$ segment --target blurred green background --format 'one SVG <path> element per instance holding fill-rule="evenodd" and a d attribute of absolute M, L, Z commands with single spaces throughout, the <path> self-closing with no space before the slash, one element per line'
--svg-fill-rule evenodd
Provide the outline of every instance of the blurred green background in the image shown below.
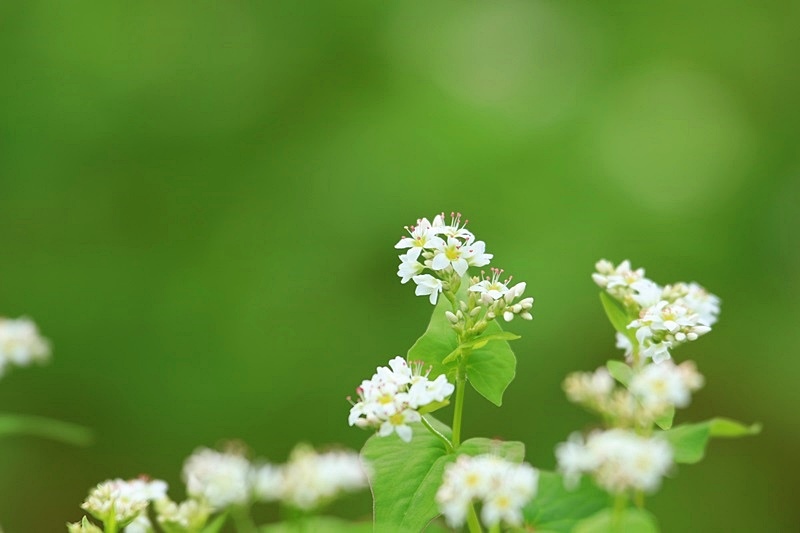
<path fill-rule="evenodd" d="M 46 368 L 15 369 L 0 382 L 0 410 L 56 417 L 94 427 L 97 442 L 85 450 L 29 438 L 0 440 L 0 522 L 8 533 L 63 531 L 63 523 L 81 518 L 80 504 L 91 486 L 110 477 L 148 474 L 170 481 L 172 497 L 181 498 L 180 464 L 196 447 L 241 438 L 260 456 L 282 462 L 296 441 L 360 447 L 368 434 L 347 426 L 347 395 L 391 356 L 404 353 L 426 326 L 431 306 L 396 278 L 396 240 L 416 218 L 458 209 L 501 266 L 536 296 L 535 321 L 514 323 L 519 370 L 500 411 L 473 393 L 467 396 L 465 434 L 524 440 L 531 464 L 552 469 L 554 445 L 594 419 L 566 401 L 559 385 L 568 371 L 593 369 L 617 353 L 590 274 L 597 258 L 630 259 L 660 283 L 696 280 L 723 298 L 721 321 L 712 334 L 677 351 L 678 360 L 695 359 L 708 382 L 679 420 L 688 421 L 723 415 L 766 426 L 759 438 L 713 442 L 706 462 L 680 468 L 650 503 L 665 531 L 795 531 L 800 520 L 797 502 L 800 434 L 797 399 L 800 195 L 797 2 L 746 3 L 677 1 L 655 10 L 633 3 L 492 2 L 192 3 L 41 2 L 0 2 L 0 313 L 32 316 L 55 345 L 54 358 Z M 342 514 L 355 517 L 370 514 L 367 496 L 350 500 Z"/>

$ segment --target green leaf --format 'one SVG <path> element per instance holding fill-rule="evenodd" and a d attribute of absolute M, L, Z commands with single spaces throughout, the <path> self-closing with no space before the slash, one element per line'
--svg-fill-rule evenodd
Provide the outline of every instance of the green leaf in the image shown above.
<path fill-rule="evenodd" d="M 520 337 L 508 332 L 504 332 L 496 320 L 491 321 L 481 336 L 467 343 L 463 346 L 459 346 L 457 337 L 444 313 L 452 308 L 447 298 L 441 298 L 435 307 L 429 324 L 425 332 L 408 351 L 407 358 L 411 360 L 421 360 L 432 367 L 430 377 L 434 378 L 440 374 L 444 374 L 453 382 L 455 378 L 456 366 L 452 364 L 464 348 L 469 350 L 467 365 L 467 378 L 475 390 L 497 406 L 501 406 L 503 393 L 514 378 L 516 367 L 516 359 L 507 341 Z M 459 298 L 465 296 L 467 284 L 462 282 L 462 290 L 458 293 Z"/>
<path fill-rule="evenodd" d="M 369 438 L 362 449 L 361 454 L 371 467 L 370 484 L 373 496 L 374 519 L 376 531 L 398 532 L 419 531 L 438 514 L 434 500 L 435 493 L 442 481 L 442 474 L 446 461 L 439 461 L 447 456 L 447 451 L 443 442 L 432 434 L 421 423 L 414 423 L 412 442 L 406 443 L 394 434 L 386 437 L 375 435 Z M 431 417 L 426 417 L 435 428 L 449 438 L 452 433 L 450 428 Z"/>
<path fill-rule="evenodd" d="M 24 415 L 0 414 L 0 438 L 15 435 L 22 435 L 42 437 L 68 444 L 80 446 L 88 446 L 92 441 L 92 432 L 88 428 L 70 423 L 41 417 Z"/>
<path fill-rule="evenodd" d="M 578 523 L 573 531 L 576 533 L 658 533 L 659 531 L 656 521 L 652 514 L 642 509 L 632 508 L 625 508 L 615 520 L 613 509 L 605 509 L 586 519 Z"/>
<path fill-rule="evenodd" d="M 218 533 L 222 528 L 226 521 L 228 517 L 227 512 L 216 517 L 202 529 L 202 533 Z"/>
<path fill-rule="evenodd" d="M 540 471 L 537 494 L 534 499 L 523 508 L 523 513 L 526 525 L 531 526 L 534 531 L 544 531 L 556 533 L 570 533 L 579 521 L 596 513 L 608 504 L 609 498 L 607 494 L 596 486 L 589 478 L 583 478 L 578 486 L 573 490 L 566 489 L 561 475 L 552 472 Z"/>
<path fill-rule="evenodd" d="M 704 422 L 692 424 L 683 424 L 663 432 L 663 436 L 672 446 L 674 454 L 674 459 L 676 463 L 693 464 L 699 462 L 704 456 L 706 447 L 711 437 L 732 438 L 758 434 L 762 427 L 758 424 L 748 426 L 729 419 L 715 418 Z"/>
<path fill-rule="evenodd" d="M 669 430 L 672 426 L 675 414 L 675 410 L 673 406 L 670 406 L 665 413 L 661 415 L 655 419 L 655 423 L 663 430 Z"/>
<path fill-rule="evenodd" d="M 467 379 L 476 391 L 498 407 L 502 405 L 502 398 L 505 390 L 515 377 L 516 367 L 516 358 L 507 341 L 491 342 L 484 347 L 471 352 L 467 361 Z M 496 321 L 492 321 L 485 331 L 502 331 Z"/>
<path fill-rule="evenodd" d="M 319 516 L 302 518 L 296 522 L 284 522 L 265 525 L 259 528 L 259 533 L 300 533 L 315 532 L 338 533 L 373 533 L 373 526 L 371 522 L 351 522 L 335 517 Z"/>
<path fill-rule="evenodd" d="M 448 374 L 448 370 L 452 371 L 448 378 L 455 374 L 455 366 L 448 367 L 444 360 L 459 348 L 456 334 L 453 330 L 451 324 L 445 316 L 445 312 L 450 310 L 450 302 L 445 298 L 440 298 L 433 312 L 427 328 L 425 332 L 408 351 L 407 356 L 408 361 L 420 360 L 433 367 L 429 377 L 434 378 L 441 374 Z"/>
<path fill-rule="evenodd" d="M 606 364 L 607 369 L 611 376 L 626 387 L 628 386 L 633 376 L 633 369 L 627 364 L 623 362 L 615 360 L 609 360 Z"/>
<path fill-rule="evenodd" d="M 623 306 L 620 302 L 609 295 L 605 292 L 601 292 L 600 295 L 601 302 L 608 318 L 615 330 L 628 338 L 635 346 L 637 343 L 634 332 L 626 327 L 634 320 L 628 316 Z"/>

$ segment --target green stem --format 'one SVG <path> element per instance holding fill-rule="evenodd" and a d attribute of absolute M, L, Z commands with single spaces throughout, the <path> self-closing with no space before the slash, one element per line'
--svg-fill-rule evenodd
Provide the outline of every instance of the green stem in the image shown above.
<path fill-rule="evenodd" d="M 426 418 L 422 415 L 421 420 L 422 424 L 435 436 L 441 440 L 445 445 L 446 450 L 448 454 L 453 453 L 454 449 L 452 442 L 443 434 L 434 428 Z"/>
<path fill-rule="evenodd" d="M 637 490 L 634 494 L 634 502 L 637 507 L 641 509 L 643 509 L 645 504 L 645 496 L 643 491 L 639 490 Z"/>
<path fill-rule="evenodd" d="M 258 530 L 249 513 L 249 509 L 245 507 L 235 507 L 231 509 L 231 515 L 233 519 L 237 533 L 257 533 Z"/>
<path fill-rule="evenodd" d="M 482 528 L 473 504 L 470 503 L 468 511 L 467 521 L 468 529 L 472 533 L 482 533 Z"/>
<path fill-rule="evenodd" d="M 15 415 L 2 413 L 0 417 L 0 438 L 12 435 L 26 435 L 42 437 L 69 444 L 85 446 L 92 442 L 92 434 L 90 430 L 78 425 L 37 416 L 25 415 Z"/>
<path fill-rule="evenodd" d="M 616 495 L 614 505 L 612 517 L 612 529 L 615 533 L 621 531 L 622 523 L 622 519 L 627 503 L 627 496 L 623 493 Z"/>
<path fill-rule="evenodd" d="M 453 449 L 457 449 L 461 442 L 461 427 L 463 412 L 465 391 L 466 387 L 466 369 L 465 365 L 466 357 L 464 353 L 457 369 L 456 390 L 455 392 L 456 396 L 455 405 L 452 428 L 453 433 L 452 438 L 452 443 Z"/>

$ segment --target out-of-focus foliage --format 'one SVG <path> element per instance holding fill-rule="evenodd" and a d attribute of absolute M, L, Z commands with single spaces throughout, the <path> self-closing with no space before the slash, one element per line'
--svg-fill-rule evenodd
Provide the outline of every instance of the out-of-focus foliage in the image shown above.
<path fill-rule="evenodd" d="M 535 317 L 515 343 L 517 378 L 504 394 L 504 417 L 471 390 L 466 399 L 465 436 L 492 435 L 525 442 L 530 463 L 552 469 L 554 445 L 592 420 L 565 400 L 559 386 L 568 371 L 594 369 L 614 353 L 613 336 L 589 275 L 597 258 L 629 259 L 657 279 L 697 280 L 723 299 L 721 321 L 712 333 L 677 354 L 696 360 L 708 383 L 676 424 L 720 414 L 765 424 L 762 436 L 734 442 L 716 441 L 702 465 L 681 466 L 650 505 L 665 531 L 777 531 L 793 529 L 800 519 L 796 504 L 799 439 L 795 378 L 800 370 L 793 333 L 798 321 L 800 196 L 797 3 L 672 2 L 667 6 L 550 2 L 422 3 L 380 2 L 271 3 L 57 2 L 32 1 L 0 3 L 0 313 L 33 316 L 55 347 L 48 367 L 15 370 L 0 381 L 1 410 L 53 417 L 93 427 L 97 442 L 86 450 L 24 437 L 0 441 L 0 521 L 7 532 L 56 531 L 82 515 L 78 505 L 97 481 L 146 473 L 170 481 L 178 499 L 180 463 L 198 446 L 238 437 L 271 460 L 283 461 L 295 442 L 361 444 L 367 436 L 347 427 L 347 396 L 355 382 L 391 355 L 405 353 L 424 328 L 432 308 L 396 278 L 396 243 L 404 225 L 442 210 L 461 210 L 500 268 L 527 282 Z M 348 505 L 352 519 L 370 514 L 367 496 Z"/>

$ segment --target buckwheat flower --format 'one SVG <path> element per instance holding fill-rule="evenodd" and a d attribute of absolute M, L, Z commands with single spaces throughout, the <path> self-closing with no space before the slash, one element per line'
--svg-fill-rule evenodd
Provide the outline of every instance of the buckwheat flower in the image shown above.
<path fill-rule="evenodd" d="M 404 358 L 398 356 L 391 360 L 388 367 L 378 367 L 372 379 L 363 381 L 357 389 L 358 401 L 354 402 L 348 398 L 352 405 L 348 418 L 349 425 L 365 428 L 377 428 L 379 436 L 387 436 L 395 432 L 403 440 L 407 442 L 411 440 L 413 432 L 409 424 L 421 421 L 421 416 L 417 410 L 433 402 L 444 402 L 454 391 L 455 387 L 449 383 L 443 374 L 432 380 L 428 378 L 430 368 L 425 372 L 421 363 L 414 363 L 412 368 Z"/>
<path fill-rule="evenodd" d="M 593 471 L 599 464 L 601 458 L 592 453 L 587 447 L 582 435 L 578 432 L 573 432 L 566 442 L 558 444 L 556 448 L 556 455 L 559 471 L 563 474 L 565 486 L 570 489 L 576 488 L 582 474 Z"/>
<path fill-rule="evenodd" d="M 689 283 L 681 283 L 665 286 L 663 290 L 662 298 L 672 302 L 678 301 L 700 317 L 700 322 L 705 325 L 710 326 L 714 325 L 717 321 L 720 310 L 720 299 L 695 282 Z"/>
<path fill-rule="evenodd" d="M 401 283 L 404 284 L 414 277 L 420 274 L 424 269 L 424 265 L 417 261 L 417 258 L 413 257 L 409 254 L 399 255 L 401 263 L 398 267 L 398 271 L 397 275 L 401 278 Z"/>
<path fill-rule="evenodd" d="M 421 421 L 421 415 L 416 411 L 412 409 L 404 409 L 389 416 L 381 425 L 378 433 L 381 437 L 385 437 L 395 433 L 405 442 L 410 442 L 413 434 L 412 429 L 408 424 Z"/>
<path fill-rule="evenodd" d="M 677 407 L 685 407 L 689 404 L 692 392 L 700 388 L 703 383 L 703 379 L 691 362 L 682 363 L 679 367 L 670 361 L 665 361 L 659 364 L 648 364 L 630 380 L 629 389 L 639 400 L 643 406 L 656 412 L 672 406 Z"/>
<path fill-rule="evenodd" d="M 120 479 L 113 479 L 99 484 L 93 489 L 81 507 L 98 519 L 105 523 L 114 522 L 120 527 L 124 527 L 146 510 L 150 501 L 164 496 L 166 492 L 166 483 L 159 480 L 150 481 L 142 479 L 127 481 Z"/>
<path fill-rule="evenodd" d="M 462 248 L 464 243 L 453 237 L 448 237 L 447 242 L 443 242 L 433 247 L 434 255 L 432 259 L 431 266 L 435 271 L 443 270 L 450 267 L 460 276 L 463 276 L 469 266 L 465 252 L 467 251 Z"/>
<path fill-rule="evenodd" d="M 606 368 L 600 367 L 594 373 L 580 372 L 576 372 L 568 375 L 564 383 L 564 389 L 569 400 L 574 402 L 598 407 L 602 405 L 614 388 L 615 384 L 613 379 Z"/>
<path fill-rule="evenodd" d="M 187 487 L 187 492 L 190 497 L 205 501 L 215 511 L 220 510 L 232 505 L 244 505 L 250 500 L 251 488 L 250 480 L 251 466 L 247 459 L 237 453 L 222 453 L 206 448 L 199 448 L 184 462 L 183 477 Z"/>
<path fill-rule="evenodd" d="M 408 394 L 409 404 L 412 408 L 416 409 L 434 402 L 442 402 L 447 398 L 452 395 L 455 389 L 454 385 L 448 382 L 445 374 L 440 374 L 435 380 L 422 379 L 417 381 L 410 386 Z"/>
<path fill-rule="evenodd" d="M 528 297 L 516 302 L 514 301 L 523 295 L 526 286 L 526 282 L 521 282 L 508 289 L 501 302 L 506 304 L 501 312 L 503 317 L 506 322 L 511 321 L 516 315 L 526 320 L 532 320 L 532 315 L 530 311 L 534 302 L 533 297 Z"/>
<path fill-rule="evenodd" d="M 626 360 L 631 359 L 633 352 L 633 345 L 628 337 L 622 334 L 623 333 L 616 332 L 615 340 L 616 339 L 615 347 L 623 350 Z"/>
<path fill-rule="evenodd" d="M 568 442 L 560 444 L 556 450 L 560 471 L 564 472 L 566 482 L 573 485 L 582 474 L 589 474 L 593 476 L 597 484 L 609 492 L 617 494 L 630 490 L 655 491 L 659 486 L 662 478 L 673 464 L 673 453 L 668 443 L 656 437 L 642 437 L 631 431 L 620 429 L 613 429 L 605 431 L 597 431 L 590 434 L 584 443 L 579 436 L 572 436 Z"/>
<path fill-rule="evenodd" d="M 670 357 L 669 349 L 687 341 L 691 341 L 708 332 L 712 329 L 703 323 L 699 315 L 684 305 L 681 299 L 671 303 L 666 300 L 661 300 L 654 305 L 642 310 L 639 318 L 631 322 L 627 327 L 636 330 L 635 334 L 638 342 L 643 348 L 642 353 L 651 358 L 656 362 L 660 362 Z"/>
<path fill-rule="evenodd" d="M 368 486 L 367 469 L 358 454 L 350 451 L 336 450 L 320 453 L 305 445 L 299 445 L 293 451 L 286 465 L 282 466 L 282 484 L 280 498 L 284 503 L 299 509 L 310 511 L 330 501 L 342 493 L 360 490 Z"/>
<path fill-rule="evenodd" d="M 417 296 L 429 295 L 430 303 L 434 305 L 437 303 L 438 295 L 443 291 L 443 285 L 441 280 L 428 274 L 414 276 L 412 278 L 417 285 L 415 292 Z"/>
<path fill-rule="evenodd" d="M 199 532 L 205 525 L 212 511 L 210 507 L 204 502 L 192 499 L 187 500 L 179 504 L 166 498 L 155 502 L 156 515 L 158 523 L 167 531 L 174 531 Z"/>
<path fill-rule="evenodd" d="M 26 366 L 34 362 L 44 362 L 50 357 L 50 346 L 48 341 L 41 336 L 34 322 L 27 318 L 9 319 L 0 317 L 0 377 L 3 373 L 4 368 L 8 363 L 20 366 Z"/>
<path fill-rule="evenodd" d="M 592 278 L 598 286 L 605 289 L 614 296 L 623 296 L 628 293 L 626 291 L 634 282 L 644 279 L 645 270 L 641 268 L 634 270 L 631 269 L 630 263 L 627 259 L 623 261 L 615 268 L 612 262 L 602 259 L 595 264 L 597 272 L 592 274 Z"/>
<path fill-rule="evenodd" d="M 469 287 L 469 292 L 475 292 L 481 295 L 486 295 L 489 302 L 496 301 L 504 297 L 509 291 L 509 289 L 506 284 L 512 278 L 508 278 L 504 283 L 499 279 L 503 272 L 501 269 L 491 268 L 492 275 L 491 278 L 487 277 Z"/>
<path fill-rule="evenodd" d="M 424 249 L 430 249 L 435 245 L 443 243 L 442 239 L 437 236 L 437 229 L 433 228 L 427 218 L 422 218 L 417 221 L 417 225 L 405 228 L 411 236 L 407 237 L 403 236 L 395 246 L 396 249 L 409 249 L 407 256 L 415 262 Z"/>
<path fill-rule="evenodd" d="M 538 472 L 529 465 L 513 463 L 490 454 L 486 454 L 473 457 L 462 455 L 445 468 L 442 484 L 436 493 L 436 502 L 450 527 L 458 527 L 464 524 L 470 504 L 474 501 L 482 503 L 481 520 L 485 526 L 492 527 L 502 523 L 518 527 L 522 522 L 522 508 L 535 496 L 538 482 Z"/>
<path fill-rule="evenodd" d="M 468 220 L 464 221 L 463 226 L 461 223 L 461 213 L 450 212 L 451 221 L 448 225 L 445 221 L 444 213 L 437 215 L 434 219 L 432 226 L 437 233 L 449 238 L 459 239 L 467 244 L 471 243 L 475 240 L 475 236 L 466 227 Z"/>
<path fill-rule="evenodd" d="M 633 291 L 630 295 L 630 299 L 643 308 L 649 307 L 656 304 L 661 299 L 663 288 L 651 280 L 645 278 L 635 281 L 629 285 Z"/>
<path fill-rule="evenodd" d="M 493 254 L 489 254 L 485 253 L 485 243 L 482 241 L 476 241 L 469 244 L 466 244 L 463 256 L 466 260 L 469 266 L 480 267 L 488 265 L 493 257 Z"/>

